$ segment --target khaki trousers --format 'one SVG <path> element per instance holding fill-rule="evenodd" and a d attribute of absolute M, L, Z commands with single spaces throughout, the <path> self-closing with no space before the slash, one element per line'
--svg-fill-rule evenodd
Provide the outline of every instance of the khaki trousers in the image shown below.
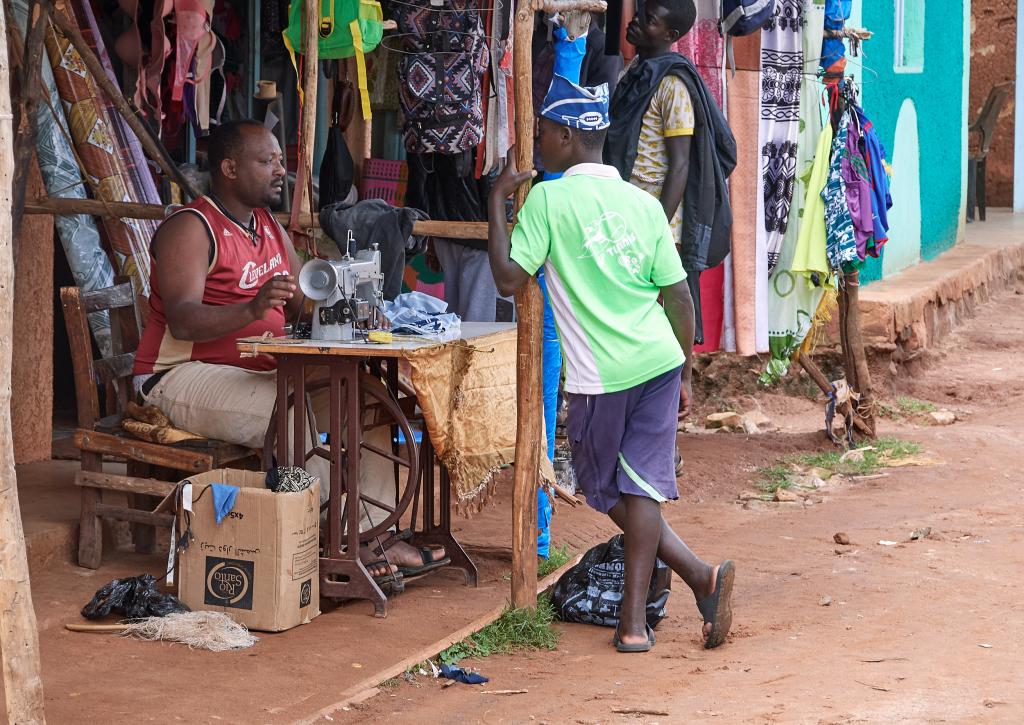
<path fill-rule="evenodd" d="M 178 428 L 204 436 L 261 450 L 277 397 L 276 371 L 257 372 L 229 365 L 188 362 L 175 367 L 164 375 L 145 398 L 145 402 L 159 407 Z M 372 498 L 384 502 L 395 502 L 397 485 L 392 461 L 364 449 L 361 453 L 360 491 Z M 307 461 L 306 470 L 320 478 L 320 499 L 323 504 L 329 497 L 330 465 L 326 459 L 316 456 Z M 329 391 L 325 388 L 311 394 L 314 415 L 319 431 L 329 431 Z M 360 531 L 364 531 L 386 518 L 387 512 L 373 505 L 361 505 Z M 370 431 L 365 441 L 384 450 L 390 450 L 389 431 L 385 426 Z M 294 438 L 292 411 L 288 410 L 289 451 L 293 449 Z M 326 369 L 321 375 L 307 375 L 307 383 L 326 377 Z M 313 437 L 307 426 L 306 449 L 311 449 Z"/>

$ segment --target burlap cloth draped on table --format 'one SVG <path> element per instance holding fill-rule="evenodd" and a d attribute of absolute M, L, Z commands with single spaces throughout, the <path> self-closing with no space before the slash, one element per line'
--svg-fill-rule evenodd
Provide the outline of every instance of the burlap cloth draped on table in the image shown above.
<path fill-rule="evenodd" d="M 458 513 L 468 516 L 480 510 L 495 490 L 494 473 L 514 460 L 516 433 L 516 331 L 513 329 L 472 339 L 472 343 L 457 341 L 441 346 L 409 351 L 406 356 L 411 366 L 411 379 L 437 456 L 450 472 Z M 553 468 L 546 455 L 541 455 L 541 476 L 548 481 L 554 481 Z"/>

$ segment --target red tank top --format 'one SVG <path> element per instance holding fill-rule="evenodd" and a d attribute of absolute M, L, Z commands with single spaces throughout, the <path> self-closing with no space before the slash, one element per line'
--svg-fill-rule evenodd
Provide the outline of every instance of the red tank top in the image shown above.
<path fill-rule="evenodd" d="M 265 282 L 277 274 L 289 274 L 289 259 L 283 230 L 267 209 L 254 209 L 257 238 L 230 218 L 208 197 L 201 197 L 174 214 L 196 214 L 203 221 L 212 240 L 213 259 L 209 267 L 202 302 L 207 305 L 224 305 L 245 302 L 253 298 Z M 254 370 L 270 370 L 275 368 L 275 362 L 266 356 L 242 358 L 236 348 L 237 338 L 262 335 L 269 331 L 276 337 L 284 334 L 285 313 L 282 307 L 272 308 L 265 317 L 219 339 L 201 342 L 179 341 L 172 336 L 167 325 L 156 273 L 151 278 L 150 314 L 136 353 L 134 375 L 164 371 L 185 362 L 195 361 L 236 366 Z M 166 250 L 163 258 L 165 263 L 174 263 Z M 159 261 L 151 258 L 154 272 Z"/>

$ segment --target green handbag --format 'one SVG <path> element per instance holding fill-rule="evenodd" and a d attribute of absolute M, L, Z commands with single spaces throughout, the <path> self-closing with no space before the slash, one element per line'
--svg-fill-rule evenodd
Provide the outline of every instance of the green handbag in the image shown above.
<path fill-rule="evenodd" d="M 356 57 L 358 86 L 360 92 L 363 118 L 369 120 L 371 116 L 367 86 L 365 56 L 380 44 L 383 33 L 383 13 L 378 0 L 320 0 L 318 56 L 322 60 Z M 303 0 L 293 0 L 289 7 L 289 22 L 282 34 L 286 46 L 297 69 L 295 55 L 302 52 L 303 38 Z"/>

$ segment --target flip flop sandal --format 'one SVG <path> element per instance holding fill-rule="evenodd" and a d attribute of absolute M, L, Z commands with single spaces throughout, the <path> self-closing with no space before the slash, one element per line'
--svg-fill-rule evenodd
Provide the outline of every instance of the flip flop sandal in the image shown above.
<path fill-rule="evenodd" d="M 399 574 L 407 581 L 414 578 L 418 578 L 430 572 L 448 565 L 451 563 L 451 558 L 446 556 L 438 560 L 433 560 L 433 554 L 435 550 L 427 547 L 422 547 L 418 549 L 421 559 L 421 565 L 414 567 L 398 567 Z"/>
<path fill-rule="evenodd" d="M 622 642 L 619 637 L 618 627 L 616 626 L 613 642 L 618 652 L 623 653 L 641 653 L 650 651 L 656 642 L 656 637 L 652 628 L 647 624 L 646 629 L 648 640 L 646 643 L 636 644 L 627 644 Z"/>
<path fill-rule="evenodd" d="M 731 597 L 735 574 L 734 562 L 727 560 L 719 566 L 715 590 L 704 599 L 698 600 L 697 605 L 705 623 L 710 623 L 712 628 L 705 641 L 704 645 L 706 649 L 716 648 L 723 643 L 731 627 L 732 618 Z"/>
<path fill-rule="evenodd" d="M 405 588 L 405 583 L 403 575 L 400 569 L 397 572 L 374 575 L 373 580 L 384 593 L 388 595 L 393 595 L 403 593 Z M 388 568 L 392 565 L 387 561 L 383 559 L 363 565 L 369 571 L 374 568 Z"/>

